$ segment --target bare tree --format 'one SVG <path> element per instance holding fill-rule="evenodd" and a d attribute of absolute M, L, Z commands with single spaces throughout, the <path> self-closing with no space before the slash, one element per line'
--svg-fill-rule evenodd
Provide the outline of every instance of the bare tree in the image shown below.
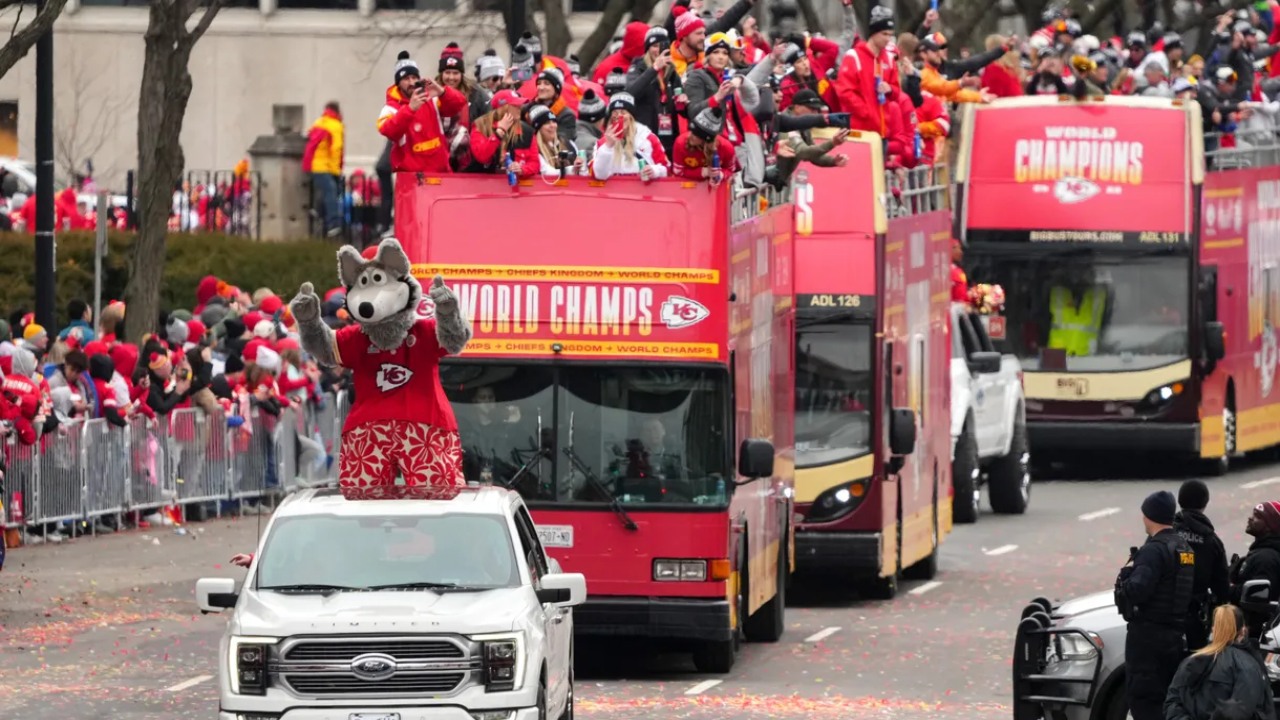
<path fill-rule="evenodd" d="M 51 30 L 55 21 L 64 9 L 67 0 L 48 0 L 32 21 L 20 30 L 18 29 L 27 6 L 22 0 L 0 0 L 0 10 L 17 7 L 9 38 L 0 49 L 0 77 L 7 74 L 8 70 L 28 53 L 40 37 Z"/>
<path fill-rule="evenodd" d="M 567 57 L 569 45 L 572 39 L 565 12 L 563 0 L 539 0 L 538 4 L 543 11 L 546 27 L 547 51 L 550 55 L 561 57 Z"/>
<path fill-rule="evenodd" d="M 133 98 L 118 96 L 97 80 L 101 76 L 94 69 L 101 66 L 98 58 L 86 55 L 85 46 L 72 44 L 63 54 L 68 72 L 57 79 L 60 91 L 55 95 L 55 159 L 68 178 L 83 172 L 87 161 L 97 156 L 104 147 L 115 139 L 119 126 L 119 116 Z M 114 167 L 95 167 L 94 174 L 100 177 L 113 175 Z"/>
<path fill-rule="evenodd" d="M 143 335 L 153 330 L 151 323 L 158 316 L 161 285 L 165 263 L 165 240 L 173 192 L 181 177 L 185 162 L 180 135 L 192 87 L 189 62 L 194 45 L 206 32 L 221 7 L 221 0 L 151 0 L 148 26 L 145 36 L 144 68 L 139 94 L 138 129 L 138 234 L 133 247 L 130 279 L 126 289 L 126 297 L 135 317 L 149 319 L 128 326 L 128 337 L 131 342 L 140 343 Z M 193 28 L 187 29 L 194 16 L 203 10 Z"/>

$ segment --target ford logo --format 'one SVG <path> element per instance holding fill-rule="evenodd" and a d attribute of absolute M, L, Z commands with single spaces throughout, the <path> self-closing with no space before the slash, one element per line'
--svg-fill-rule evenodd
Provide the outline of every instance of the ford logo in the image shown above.
<path fill-rule="evenodd" d="M 397 662 L 393 657 L 383 654 L 362 654 L 351 661 L 351 671 L 357 678 L 367 681 L 382 681 L 391 677 L 397 672 Z"/>

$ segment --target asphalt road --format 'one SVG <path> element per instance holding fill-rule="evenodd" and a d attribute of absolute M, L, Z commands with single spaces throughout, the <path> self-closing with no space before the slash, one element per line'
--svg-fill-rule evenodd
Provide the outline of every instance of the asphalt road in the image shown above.
<path fill-rule="evenodd" d="M 773 645 L 747 645 L 733 672 L 724 676 L 699 675 L 685 656 L 652 654 L 639 647 L 612 646 L 606 653 L 579 650 L 578 711 L 585 719 L 691 718 L 699 720 L 752 720 L 768 718 L 946 718 L 964 720 L 1008 717 L 1011 635 L 1021 607 L 1038 594 L 1057 599 L 1108 589 L 1130 546 L 1143 540 L 1138 505 L 1148 492 L 1163 488 L 1176 492 L 1182 477 L 1122 480 L 1054 481 L 1036 485 L 1028 514 L 1015 517 L 983 515 L 975 526 L 960 526 L 945 542 L 938 579 L 929 583 L 908 583 L 894 602 L 861 601 L 841 587 L 799 587 L 792 593 L 784 639 Z M 203 576 L 240 576 L 225 560 L 253 544 L 258 524 L 251 519 L 204 522 L 182 536 L 170 530 L 135 533 L 13 551 L 0 578 L 0 717 L 30 720 L 202 720 L 215 717 L 215 648 L 226 619 L 199 615 L 193 604 L 194 579 Z M 1246 549 L 1245 520 L 1255 503 L 1280 497 L 1280 465 L 1256 464 L 1209 481 L 1213 498 L 1209 508 L 1230 553 Z"/>

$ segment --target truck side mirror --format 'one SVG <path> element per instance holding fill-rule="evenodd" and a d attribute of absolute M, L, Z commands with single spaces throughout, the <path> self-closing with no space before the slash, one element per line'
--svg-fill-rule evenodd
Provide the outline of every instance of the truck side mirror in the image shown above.
<path fill-rule="evenodd" d="M 971 372 L 978 374 L 995 374 L 1000 372 L 1002 356 L 997 352 L 978 351 L 971 354 L 967 360 L 967 364 Z"/>
<path fill-rule="evenodd" d="M 766 440 L 749 438 L 742 441 L 739 451 L 738 460 L 738 470 L 739 474 L 751 480 L 772 476 L 774 469 L 774 457 L 775 451 L 772 443 Z"/>
<path fill-rule="evenodd" d="M 914 452 L 916 441 L 916 422 L 914 410 L 906 408 L 893 408 L 890 415 L 889 440 L 891 455 L 896 456 L 910 455 Z"/>
<path fill-rule="evenodd" d="M 1223 323 L 1216 321 L 1205 322 L 1204 331 L 1204 346 L 1207 359 L 1214 362 L 1221 360 L 1225 357 L 1225 329 Z"/>

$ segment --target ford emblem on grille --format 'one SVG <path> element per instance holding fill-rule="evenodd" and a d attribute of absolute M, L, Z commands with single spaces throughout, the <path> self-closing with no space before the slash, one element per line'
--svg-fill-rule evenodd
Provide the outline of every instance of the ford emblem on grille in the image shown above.
<path fill-rule="evenodd" d="M 396 673 L 397 665 L 395 658 L 384 654 L 372 653 L 358 656 L 351 661 L 351 671 L 357 678 L 368 681 L 380 681 L 388 679 Z"/>

